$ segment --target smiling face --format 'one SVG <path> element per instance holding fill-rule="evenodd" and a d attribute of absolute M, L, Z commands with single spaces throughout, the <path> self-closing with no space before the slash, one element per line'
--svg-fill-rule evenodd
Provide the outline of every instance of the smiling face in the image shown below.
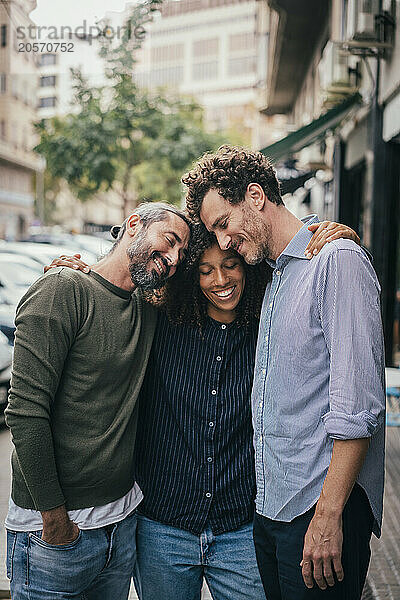
<path fill-rule="evenodd" d="M 200 214 L 201 219 L 208 230 L 215 233 L 221 250 L 233 249 L 243 256 L 244 260 L 249 264 L 256 264 L 270 256 L 271 225 L 264 222 L 250 206 L 246 199 L 241 203 L 234 205 L 223 198 L 215 189 L 211 189 L 205 196 L 202 203 Z"/>
<path fill-rule="evenodd" d="M 245 283 L 245 272 L 243 264 L 239 256 L 232 250 L 222 251 L 217 244 L 216 244 L 205 250 L 199 261 L 199 284 L 202 292 L 208 301 L 207 308 L 207 312 L 210 317 L 218 321 L 227 323 L 233 321 L 236 315 L 235 310 L 243 294 Z"/>
<path fill-rule="evenodd" d="M 166 279 L 174 274 L 177 266 L 183 258 L 187 248 L 190 233 L 189 228 L 185 221 L 177 215 L 168 212 L 165 220 L 153 222 L 146 227 L 142 226 L 135 234 L 132 241 L 126 250 L 129 260 L 129 269 L 131 277 L 133 283 L 145 289 L 156 289 L 162 287 L 165 283 Z"/>

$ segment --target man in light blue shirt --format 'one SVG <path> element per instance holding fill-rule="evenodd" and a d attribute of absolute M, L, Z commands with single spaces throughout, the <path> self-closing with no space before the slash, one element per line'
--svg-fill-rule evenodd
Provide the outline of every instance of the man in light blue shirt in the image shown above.
<path fill-rule="evenodd" d="M 372 531 L 379 537 L 382 514 L 384 463 L 384 358 L 378 282 L 370 261 L 359 247 L 351 241 L 338 239 L 328 230 L 320 235 L 331 240 L 311 262 L 307 247 L 318 220 L 314 215 L 304 224 L 284 207 L 273 167 L 262 154 L 223 146 L 216 154 L 205 156 L 183 180 L 188 187 L 187 204 L 192 217 L 201 219 L 209 231 L 214 231 L 222 249 L 235 248 L 249 264 L 267 260 L 274 272 L 265 294 L 260 324 L 252 398 L 257 485 L 256 512 L 254 534 L 259 567 L 268 600 L 300 600 L 304 598 L 328 598 L 357 600 L 361 596 L 370 557 L 369 543 Z"/>

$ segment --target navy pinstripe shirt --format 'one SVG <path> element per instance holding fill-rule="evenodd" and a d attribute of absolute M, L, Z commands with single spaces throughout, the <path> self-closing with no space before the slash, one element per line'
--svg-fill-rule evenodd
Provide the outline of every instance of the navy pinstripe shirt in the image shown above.
<path fill-rule="evenodd" d="M 209 318 L 201 336 L 196 327 L 186 325 L 174 326 L 169 323 L 165 315 L 161 313 L 159 319 L 146 374 L 141 393 L 136 451 L 137 480 L 146 497 L 140 506 L 140 512 L 152 519 L 199 534 L 209 524 L 214 534 L 232 530 L 251 520 L 254 512 L 255 480 L 250 399 L 258 325 L 256 321 L 248 333 L 234 323 L 224 325 Z"/>

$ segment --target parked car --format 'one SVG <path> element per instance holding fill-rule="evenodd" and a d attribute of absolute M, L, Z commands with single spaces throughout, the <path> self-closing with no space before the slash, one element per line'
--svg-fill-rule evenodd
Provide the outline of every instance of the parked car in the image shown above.
<path fill-rule="evenodd" d="M 2 302 L 9 305 L 16 306 L 23 295 L 34 281 L 43 274 L 43 266 L 30 257 L 6 252 L 0 252 L 0 289 Z"/>
<path fill-rule="evenodd" d="M 81 253 L 82 259 L 89 264 L 92 264 L 97 261 L 97 256 L 92 252 L 75 247 L 57 246 L 50 244 L 23 242 L 0 242 L 0 253 L 12 253 L 28 257 L 40 264 L 43 273 L 43 266 L 51 263 L 53 259 L 62 254 L 70 255 L 76 253 L 76 252 Z"/>
<path fill-rule="evenodd" d="M 7 404 L 8 391 L 10 382 L 12 361 L 12 348 L 9 344 L 5 335 L 0 332 L 0 424 L 4 424 L 4 410 Z"/>
<path fill-rule="evenodd" d="M 112 242 L 104 237 L 100 237 L 83 234 L 44 233 L 37 233 L 32 235 L 21 243 L 35 243 L 46 244 L 56 246 L 62 246 L 70 249 L 69 254 L 71 254 L 71 249 L 74 253 L 78 252 L 82 254 L 82 259 L 84 254 L 89 254 L 93 256 L 90 262 L 96 262 L 99 258 L 101 256 L 108 252 L 112 246 Z"/>
<path fill-rule="evenodd" d="M 15 316 L 16 306 L 3 303 L 1 303 L 1 290 L 0 293 L 0 330 L 7 338 L 9 345 L 14 345 L 15 327 Z"/>
<path fill-rule="evenodd" d="M 0 252 L 0 331 L 7 336 L 9 343 L 13 345 L 15 326 L 14 321 L 16 308 L 21 298 L 33 282 L 43 274 L 43 266 L 29 257 L 12 253 Z"/>

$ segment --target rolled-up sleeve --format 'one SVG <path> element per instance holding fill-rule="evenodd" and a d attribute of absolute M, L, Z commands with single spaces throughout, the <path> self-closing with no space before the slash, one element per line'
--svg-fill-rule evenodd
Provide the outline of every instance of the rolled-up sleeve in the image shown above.
<path fill-rule="evenodd" d="M 371 437 L 384 422 L 385 408 L 384 365 L 384 348 L 380 304 L 380 288 L 375 272 L 368 258 L 358 249 L 335 248 L 329 254 L 321 270 L 317 287 L 319 315 L 330 358 L 329 391 L 329 410 L 322 417 L 327 434 L 332 438 L 341 440 Z"/>

